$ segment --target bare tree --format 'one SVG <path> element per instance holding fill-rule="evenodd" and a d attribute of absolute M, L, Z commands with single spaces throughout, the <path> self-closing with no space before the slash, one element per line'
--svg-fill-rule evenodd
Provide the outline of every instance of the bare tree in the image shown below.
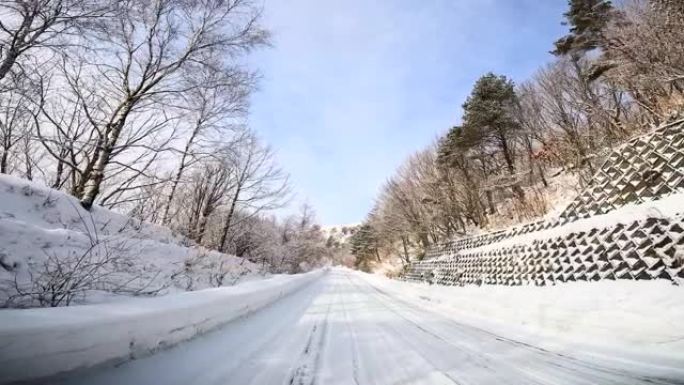
<path fill-rule="evenodd" d="M 234 171 L 225 163 L 226 157 L 213 160 L 205 164 L 199 173 L 197 182 L 193 184 L 195 198 L 192 204 L 193 209 L 189 227 L 190 236 L 199 242 L 201 242 L 206 230 L 208 219 L 215 211 L 225 198 L 225 196 L 229 188 L 234 188 Z"/>
<path fill-rule="evenodd" d="M 22 141 L 31 136 L 31 115 L 29 111 L 30 104 L 25 94 L 15 89 L 1 94 L 0 99 L 0 173 L 11 173 L 13 165 L 10 164 L 10 158 L 13 154 L 15 159 L 19 157 L 20 151 L 16 148 Z"/>
<path fill-rule="evenodd" d="M 226 202 L 227 208 L 223 222 L 218 249 L 223 251 L 227 244 L 229 232 L 234 224 L 234 218 L 237 210 L 249 212 L 254 215 L 266 210 L 270 210 L 283 206 L 289 195 L 289 189 L 288 176 L 279 168 L 275 164 L 273 152 L 270 148 L 262 145 L 252 133 L 247 133 L 244 140 L 233 156 L 231 166 L 234 171 L 234 182 Z"/>
<path fill-rule="evenodd" d="M 307 204 L 303 204 L 298 213 L 285 219 L 281 226 L 282 238 L 282 244 L 280 260 L 278 264 L 278 269 L 290 273 L 297 273 L 310 270 L 323 264 L 330 258 L 330 251 L 326 246 L 326 240 L 322 233 L 321 228 L 316 222 L 315 213 L 311 206 Z"/>
<path fill-rule="evenodd" d="M 629 0 L 621 10 L 620 16 L 607 27 L 604 54 L 600 61 L 611 63 L 611 68 L 604 75 L 629 91 L 631 96 L 655 124 L 680 113 L 684 105 L 684 12 L 681 1 L 661 0 Z"/>
<path fill-rule="evenodd" d="M 162 223 L 167 226 L 170 221 L 169 213 L 177 189 L 187 168 L 195 161 L 207 156 L 215 146 L 215 142 L 224 142 L 223 147 L 236 147 L 238 143 L 229 143 L 239 121 L 247 112 L 247 98 L 253 85 L 253 78 L 250 74 L 237 70 L 223 74 L 220 79 L 213 73 L 201 75 L 199 79 L 190 79 L 200 84 L 183 96 L 183 119 L 189 123 L 188 129 L 189 133 L 181 151 L 179 164 L 171 183 L 170 191 L 167 198 L 162 217 Z M 237 142 L 241 139 L 238 134 Z"/>
<path fill-rule="evenodd" d="M 109 1 L 77 0 L 8 0 L 0 3 L 0 81 L 7 77 L 15 68 L 20 67 L 19 60 L 30 51 L 40 48 L 60 47 L 67 44 L 62 38 L 80 25 L 86 23 L 91 19 L 102 17 L 108 13 Z"/>
<path fill-rule="evenodd" d="M 117 17 L 92 26 L 89 40 L 70 50 L 63 66 L 62 81 L 85 116 L 93 135 L 94 144 L 81 171 L 81 178 L 73 189 L 85 208 L 90 208 L 100 193 L 107 171 L 114 159 L 131 148 L 159 150 L 159 143 L 152 146 L 144 141 L 153 138 L 167 144 L 172 138 L 163 129 L 172 117 L 159 115 L 165 110 L 158 107 L 173 103 L 174 98 L 193 89 L 196 85 L 182 81 L 185 73 L 202 70 L 224 73 L 236 65 L 234 59 L 237 55 L 265 42 L 266 34 L 256 23 L 260 13 L 249 0 L 233 0 L 229 1 L 207 0 L 184 2 L 162 0 L 150 2 L 129 0 L 116 3 Z M 157 138 L 166 134 L 166 138 Z"/>
<path fill-rule="evenodd" d="M 629 98 L 625 97 L 623 92 L 601 79 L 591 81 L 587 80 L 591 65 L 589 61 L 563 58 L 538 72 L 533 82 L 527 85 L 522 104 L 527 106 L 520 120 L 524 126 L 529 128 L 529 132 L 535 131 L 534 137 L 563 167 L 568 166 L 579 173 L 585 182 L 594 172 L 595 157 L 603 149 L 610 148 L 631 136 L 633 131 L 630 127 L 635 118 Z"/>

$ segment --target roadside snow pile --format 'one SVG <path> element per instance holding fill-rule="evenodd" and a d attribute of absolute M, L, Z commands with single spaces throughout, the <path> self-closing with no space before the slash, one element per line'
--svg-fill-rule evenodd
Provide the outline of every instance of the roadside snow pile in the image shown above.
<path fill-rule="evenodd" d="M 163 294 L 232 284 L 243 278 L 259 274 L 259 268 L 248 261 L 198 247 L 191 242 L 163 227 L 145 223 L 94 205 L 90 212 L 83 209 L 75 198 L 64 193 L 12 176 L 0 175 L 0 306 L 13 307 L 48 306 L 60 306 L 76 303 L 89 303 L 113 300 L 119 295 Z"/>
<path fill-rule="evenodd" d="M 277 276 L 267 279 L 243 283 L 232 287 L 210 289 L 156 298 L 131 299 L 118 303 L 79 306 L 64 308 L 6 310 L 0 311 L 0 383 L 40 378 L 75 369 L 88 367 L 103 363 L 119 362 L 134 359 L 191 338 L 263 307 L 321 277 L 326 271 L 319 270 L 305 274 L 286 276 Z"/>
<path fill-rule="evenodd" d="M 375 275 L 357 273 L 363 278 L 389 294 L 437 311 L 458 321 L 493 333 L 547 348 L 555 351 L 573 345 L 594 347 L 596 352 L 610 354 L 610 350 L 620 349 L 620 354 L 651 355 L 684 363 L 684 330 L 681 326 L 684 315 L 684 288 L 663 280 L 649 281 L 625 281 L 571 282 L 563 285 L 542 287 L 528 286 L 513 287 L 496 285 L 453 287 L 402 282 Z"/>

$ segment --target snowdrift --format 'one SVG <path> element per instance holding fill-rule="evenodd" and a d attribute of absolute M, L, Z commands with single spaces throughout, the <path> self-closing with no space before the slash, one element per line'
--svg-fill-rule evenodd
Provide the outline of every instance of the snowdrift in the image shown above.
<path fill-rule="evenodd" d="M 120 298 L 115 292 L 122 294 L 124 299 L 129 295 L 147 291 L 163 294 L 201 289 L 232 284 L 245 279 L 262 275 L 260 267 L 246 260 L 203 248 L 164 227 L 151 224 L 96 206 L 89 211 L 84 210 L 74 197 L 36 183 L 6 175 L 0 175 L 0 306 L 17 307 L 50 306 L 30 297 L 17 297 L 16 282 L 28 292 L 35 291 L 32 285 L 45 271 L 55 267 L 45 265 L 51 259 L 65 261 L 78 257 L 96 243 L 102 254 L 109 252 L 116 261 L 116 271 L 107 275 L 107 281 L 98 284 L 96 289 L 81 293 L 72 303 L 76 304 L 105 302 Z M 105 255 L 98 255 L 94 259 L 105 259 Z"/>
<path fill-rule="evenodd" d="M 321 277 L 326 271 L 320 270 L 305 274 L 289 276 L 276 276 L 269 279 L 248 282 L 231 287 L 210 289 L 156 298 L 134 299 L 119 303 L 40 309 L 4 310 L 0 312 L 0 383 L 40 378 L 71 370 L 136 358 L 191 338 L 265 306 Z"/>

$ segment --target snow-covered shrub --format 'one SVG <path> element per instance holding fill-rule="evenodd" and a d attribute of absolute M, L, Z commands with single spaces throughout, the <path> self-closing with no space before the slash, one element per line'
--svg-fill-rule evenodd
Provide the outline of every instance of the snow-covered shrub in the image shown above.
<path fill-rule="evenodd" d="M 214 287 L 220 284 L 231 285 L 248 275 L 260 275 L 261 268 L 245 259 L 206 249 L 164 227 L 152 224 L 96 206 L 90 211 L 84 210 L 75 198 L 64 193 L 35 183 L 6 175 L 0 175 L 0 235 L 0 307 L 60 306 L 104 302 L 121 295 L 142 295 L 163 294 Z M 82 270 L 96 271 L 90 275 L 70 272 L 77 266 Z"/>
<path fill-rule="evenodd" d="M 107 240 L 100 240 L 95 236 L 90 236 L 91 245 L 84 249 L 72 249 L 64 253 L 46 253 L 46 258 L 37 263 L 22 276 L 17 270 L 14 275 L 14 294 L 10 296 L 4 305 L 6 307 L 50 307 L 67 306 L 77 303 L 85 302 L 87 295 L 95 291 L 104 291 L 116 294 L 141 295 L 152 295 L 158 293 L 165 285 L 156 284 L 155 277 L 148 277 L 130 270 L 134 265 L 126 251 L 128 247 L 124 241 L 114 242 Z"/>

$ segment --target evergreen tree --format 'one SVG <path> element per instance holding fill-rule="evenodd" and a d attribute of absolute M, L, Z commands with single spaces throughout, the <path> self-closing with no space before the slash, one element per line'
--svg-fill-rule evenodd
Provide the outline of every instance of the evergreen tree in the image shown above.
<path fill-rule="evenodd" d="M 467 153 L 474 145 L 476 141 L 476 138 L 466 136 L 466 131 L 460 126 L 454 126 L 449 131 L 445 137 L 440 139 L 437 149 L 437 163 L 439 167 L 443 169 L 448 168 L 456 168 L 460 170 L 467 166 Z"/>
<path fill-rule="evenodd" d="M 330 248 L 334 247 L 336 243 L 334 238 L 331 234 L 330 236 L 328 236 L 326 243 L 326 247 L 329 248 Z"/>
<path fill-rule="evenodd" d="M 477 145 L 483 148 L 492 147 L 503 156 L 509 174 L 515 174 L 514 153 L 513 144 L 520 126 L 515 116 L 515 112 L 518 107 L 518 101 L 513 82 L 503 76 L 488 73 L 477 81 L 471 94 L 463 106 L 464 112 L 462 132 L 453 134 L 458 136 L 461 143 L 467 145 Z"/>
<path fill-rule="evenodd" d="M 610 0 L 569 0 L 569 9 L 564 15 L 567 21 L 562 24 L 570 26 L 570 33 L 564 37 L 555 42 L 555 50 L 551 52 L 557 56 L 568 55 L 574 55 L 583 53 L 601 46 L 603 38 L 603 30 L 614 15 L 614 9 Z"/>
<path fill-rule="evenodd" d="M 355 266 L 363 270 L 370 270 L 370 262 L 374 260 L 381 262 L 379 251 L 379 241 L 375 230 L 369 223 L 365 223 L 350 237 L 349 241 L 352 255 L 355 257 Z"/>

